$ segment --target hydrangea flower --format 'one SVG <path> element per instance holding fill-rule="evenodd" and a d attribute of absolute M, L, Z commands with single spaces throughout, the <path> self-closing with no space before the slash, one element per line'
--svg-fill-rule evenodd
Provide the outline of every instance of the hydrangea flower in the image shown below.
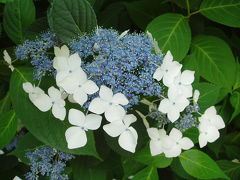
<path fill-rule="evenodd" d="M 158 109 L 160 112 L 167 113 L 167 115 L 168 119 L 172 122 L 175 122 L 180 116 L 180 112 L 182 112 L 189 104 L 189 100 L 185 97 L 176 93 L 172 92 L 174 91 L 169 91 L 168 94 L 168 98 L 166 98 L 161 101 Z"/>
<path fill-rule="evenodd" d="M 163 79 L 163 84 L 168 87 L 173 84 L 174 78 L 179 74 L 182 67 L 182 65 L 176 61 L 173 61 L 173 57 L 170 51 L 168 51 L 164 57 L 163 61 L 160 67 L 159 66 L 155 72 L 154 71 L 153 78 L 159 81 L 162 79 Z"/>
<path fill-rule="evenodd" d="M 203 115 L 199 118 L 200 123 L 199 126 L 199 133 L 200 131 L 199 140 L 199 144 L 201 148 L 207 145 L 207 141 L 211 143 L 215 141 L 219 138 L 220 134 L 218 130 L 224 128 L 225 126 L 225 124 L 221 116 L 220 116 L 216 114 L 217 112 L 214 106 L 209 107 L 211 108 L 206 109 L 206 110 Z"/>
<path fill-rule="evenodd" d="M 121 105 L 126 105 L 128 104 L 128 100 L 125 96 L 124 94 L 120 93 L 113 94 L 113 91 L 109 88 L 105 86 L 102 85 L 100 88 L 99 95 L 100 96 L 92 100 L 89 106 L 89 111 L 94 112 L 92 113 L 100 114 L 104 113 L 105 116 L 108 121 L 110 122 L 121 119 L 123 118 L 125 114 L 125 110 L 124 109 Z"/>
<path fill-rule="evenodd" d="M 184 71 L 174 78 L 173 83 L 169 85 L 169 87 L 168 91 L 170 91 L 170 94 L 175 93 L 181 95 L 182 95 L 187 98 L 192 97 L 192 84 L 194 80 L 194 71 L 186 70 Z M 174 92 L 171 92 L 172 91 Z"/>
<path fill-rule="evenodd" d="M 151 153 L 153 156 L 156 155 L 163 153 L 164 153 L 166 157 L 176 157 L 180 155 L 182 150 L 182 149 L 187 150 L 193 147 L 194 145 L 193 143 L 190 139 L 186 137 L 182 137 L 182 135 L 181 131 L 180 131 L 175 128 L 172 129 L 169 135 L 167 135 L 165 130 L 163 129 L 157 130 L 159 129 L 153 128 L 149 128 L 148 131 L 148 133 L 151 139 L 150 143 L 150 147 Z"/>
<path fill-rule="evenodd" d="M 51 107 L 51 101 L 49 97 L 44 92 L 41 88 L 33 86 L 30 82 L 25 82 L 27 83 L 23 83 L 23 88 L 25 92 L 29 94 L 29 98 L 32 103 L 41 111 L 44 112 L 48 111 Z"/>
<path fill-rule="evenodd" d="M 86 145 L 87 141 L 86 131 L 91 130 L 95 130 L 99 128 L 101 124 L 102 117 L 99 115 L 93 114 L 89 114 L 85 116 L 81 111 L 74 109 L 70 109 L 69 113 L 69 117 L 68 117 L 70 124 L 74 125 L 66 130 L 65 135 L 68 144 L 68 148 L 71 149 L 82 147 Z"/>
<path fill-rule="evenodd" d="M 65 102 L 62 98 L 62 95 L 60 91 L 52 86 L 48 90 L 49 97 L 41 88 L 37 87 L 35 87 L 29 82 L 25 82 L 27 83 L 23 83 L 23 88 L 25 92 L 29 93 L 29 98 L 34 105 L 41 111 L 45 112 L 51 109 L 52 107 L 52 112 L 54 116 L 55 117 L 61 120 L 64 120 L 66 115 Z"/>
<path fill-rule="evenodd" d="M 124 117 L 122 119 L 113 121 L 110 123 L 103 126 L 103 128 L 106 133 L 112 137 L 117 137 L 119 136 L 118 142 L 120 146 L 121 147 L 126 150 L 130 152 L 134 153 L 136 148 L 137 144 L 138 135 L 135 129 L 133 127 L 129 126 L 137 120 L 137 118 L 132 114 L 127 114 L 129 115 L 124 115 Z"/>
<path fill-rule="evenodd" d="M 15 50 L 15 54 L 18 60 L 25 60 L 30 59 L 31 63 L 34 67 L 34 78 L 36 79 L 40 79 L 44 76 L 48 74 L 52 74 L 53 70 L 53 67 L 51 57 L 48 52 L 52 48 L 58 43 L 56 36 L 53 33 L 49 32 L 45 32 L 38 37 L 34 40 L 30 41 L 31 40 L 27 40 L 22 44 L 17 46 Z"/>
<path fill-rule="evenodd" d="M 66 166 L 66 162 L 74 158 L 74 156 L 73 155 L 62 152 L 49 147 L 42 147 L 32 152 L 28 152 L 25 154 L 29 161 L 30 161 L 29 166 L 30 164 L 30 172 L 26 173 L 25 176 L 26 180 L 38 180 L 40 176 L 45 176 L 49 177 L 50 180 L 68 180 L 68 177 L 64 172 Z"/>
<path fill-rule="evenodd" d="M 155 96 L 160 97 L 162 87 L 152 78 L 152 76 L 158 66 L 155 64 L 161 64 L 163 56 L 153 53 L 154 48 L 153 43 L 145 34 L 125 33 L 119 36 L 117 31 L 110 29 L 103 29 L 99 28 L 96 32 L 91 35 L 82 36 L 69 44 L 70 48 L 73 53 L 78 53 L 82 60 L 82 64 L 81 66 L 87 74 L 99 86 L 104 85 L 108 87 L 111 87 L 114 93 L 123 93 L 129 100 L 129 104 L 124 107 L 128 107 L 138 103 L 140 99 L 140 95 L 149 96 Z"/>
<path fill-rule="evenodd" d="M 87 79 L 87 76 L 85 72 L 80 68 L 81 62 L 81 58 L 76 54 L 74 54 L 70 56 L 68 47 L 66 46 L 62 46 L 61 49 L 57 47 L 55 47 L 55 56 L 53 65 L 56 70 L 57 70 L 56 81 L 59 87 L 64 89 L 67 93 L 72 94 L 73 99 L 82 106 L 87 100 L 88 98 L 88 94 L 92 94 L 96 93 L 99 89 L 97 85 L 92 81 Z"/>
<path fill-rule="evenodd" d="M 6 61 L 9 66 L 8 66 L 11 70 L 12 72 L 14 69 L 13 65 L 12 67 L 12 62 L 11 58 L 6 50 L 3 51 L 4 56 L 3 57 L 5 61 Z"/>

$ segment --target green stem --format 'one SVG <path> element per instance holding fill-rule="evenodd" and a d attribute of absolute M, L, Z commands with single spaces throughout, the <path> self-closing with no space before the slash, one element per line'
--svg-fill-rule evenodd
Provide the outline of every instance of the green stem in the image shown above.
<path fill-rule="evenodd" d="M 189 0 L 186 0 L 187 10 L 187 16 L 190 17 L 190 9 Z"/>

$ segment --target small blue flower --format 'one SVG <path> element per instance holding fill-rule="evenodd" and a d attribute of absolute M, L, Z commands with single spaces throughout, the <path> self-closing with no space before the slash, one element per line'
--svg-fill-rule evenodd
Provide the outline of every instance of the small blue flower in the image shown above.
<path fill-rule="evenodd" d="M 154 48 L 151 40 L 143 34 L 137 34 L 135 33 L 126 35 L 120 39 L 117 31 L 110 29 L 98 29 L 96 33 L 80 37 L 69 44 L 72 53 L 78 53 L 83 60 L 82 67 L 91 79 L 97 83 L 97 85 L 105 85 L 113 89 L 114 93 L 120 92 L 126 95 L 130 102 L 127 108 L 138 103 L 141 95 L 148 96 L 155 96 L 159 97 L 162 89 L 158 82 L 153 79 L 153 74 L 157 68 L 157 64 L 161 64 L 163 57 L 153 53 Z"/>
<path fill-rule="evenodd" d="M 62 172 L 64 171 L 66 166 L 66 162 L 74 158 L 74 156 L 73 155 L 62 152 L 49 147 L 43 147 L 41 148 L 36 150 L 32 152 L 28 152 L 25 154 L 29 161 L 30 169 L 31 171 L 25 174 L 26 179 L 29 180 L 33 180 L 31 179 L 37 180 L 40 175 L 49 177 L 52 180 L 67 180 L 68 176 Z"/>
<path fill-rule="evenodd" d="M 53 69 L 52 64 L 52 59 L 48 54 L 49 49 L 53 47 L 53 46 L 57 44 L 56 36 L 52 33 L 51 32 L 47 32 L 42 34 L 35 40 L 31 41 L 30 40 L 26 40 L 22 45 L 18 45 L 15 50 L 15 54 L 18 59 L 21 60 L 31 59 L 31 64 L 35 67 L 34 74 L 35 79 L 39 79 L 49 73 L 52 73 Z"/>

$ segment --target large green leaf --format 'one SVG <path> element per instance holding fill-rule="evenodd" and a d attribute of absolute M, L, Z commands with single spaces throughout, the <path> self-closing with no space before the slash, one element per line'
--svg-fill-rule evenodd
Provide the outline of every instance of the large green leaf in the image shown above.
<path fill-rule="evenodd" d="M 0 114 L 0 149 L 2 149 L 4 147 L 11 141 L 15 134 L 17 129 L 17 120 L 14 111 L 10 111 L 5 113 Z"/>
<path fill-rule="evenodd" d="M 77 157 L 71 161 L 71 165 L 73 174 L 73 180 L 79 180 L 79 178 L 82 180 L 107 180 L 107 173 L 108 169 L 103 166 L 93 166 L 88 164 L 91 164 L 91 159 L 90 159 L 87 157 Z"/>
<path fill-rule="evenodd" d="M 124 175 L 123 179 L 127 179 L 128 177 L 133 175 L 135 174 L 146 167 L 146 165 L 141 163 L 134 160 L 133 161 L 133 157 L 132 159 L 131 157 L 126 159 L 122 158 L 122 166 L 124 171 Z"/>
<path fill-rule="evenodd" d="M 0 3 L 4 3 L 11 2 L 14 0 L 0 0 Z"/>
<path fill-rule="evenodd" d="M 216 37 L 212 36 L 207 36 L 201 35 L 194 38 L 192 43 L 191 52 L 192 52 L 191 57 L 195 59 L 196 61 L 198 70 L 203 78 L 215 84 L 220 85 L 228 89 L 229 93 L 230 92 L 235 82 L 235 79 L 236 65 L 234 57 L 230 48 L 224 41 Z"/>
<path fill-rule="evenodd" d="M 159 180 L 157 170 L 157 168 L 149 166 L 150 167 L 147 167 L 144 169 L 140 171 L 136 174 L 133 176 L 132 180 Z"/>
<path fill-rule="evenodd" d="M 216 104 L 217 103 L 222 100 L 225 96 L 227 94 L 226 89 L 223 89 L 222 86 L 213 84 L 212 83 L 202 82 L 200 83 L 198 83 L 194 84 L 194 88 L 199 90 L 200 92 L 200 96 L 198 102 L 200 109 L 202 112 L 209 107 Z"/>
<path fill-rule="evenodd" d="M 166 158 L 164 154 L 156 155 L 157 156 L 152 156 L 150 152 L 149 146 L 147 146 L 141 150 L 134 155 L 134 160 L 135 160 L 142 163 L 147 165 L 152 166 L 159 168 L 163 168 L 167 167 L 171 164 L 172 160 L 172 158 Z"/>
<path fill-rule="evenodd" d="M 171 51 L 173 55 L 175 60 L 181 61 L 184 58 L 188 51 L 190 46 L 191 37 L 191 33 L 188 21 L 183 15 L 179 14 L 166 13 L 156 18 L 151 22 L 147 25 L 147 30 L 152 33 L 153 36 L 158 42 L 160 49 L 165 53 L 169 50 Z"/>
<path fill-rule="evenodd" d="M 192 179 L 190 180 L 195 179 L 187 173 L 183 168 L 179 160 L 179 158 L 174 158 L 174 159 L 170 167 L 173 172 L 176 173 L 176 174 L 184 179 L 188 179 L 188 180 L 190 179 Z"/>
<path fill-rule="evenodd" d="M 112 28 L 116 29 L 120 31 L 125 31 L 126 29 L 130 29 L 132 24 L 131 20 L 129 17 L 123 2 L 119 1 L 119 2 L 112 3 L 106 7 L 103 11 L 99 12 L 98 17 L 98 25 L 104 28 Z"/>
<path fill-rule="evenodd" d="M 208 155 L 198 150 L 189 150 L 184 152 L 179 156 L 180 160 L 180 161 L 185 171 L 192 176 L 201 179 L 206 179 L 221 178 L 228 179 L 228 178 L 224 173 L 218 166 Z"/>
<path fill-rule="evenodd" d="M 231 119 L 235 118 L 236 116 L 240 114 L 240 93 L 236 91 L 231 95 L 230 100 L 231 104 L 234 108 L 234 113 L 232 115 Z"/>
<path fill-rule="evenodd" d="M 30 24 L 34 22 L 35 18 L 35 7 L 33 1 L 34 0 L 15 0 L 12 2 L 10 2 L 6 4 L 4 9 L 3 24 L 5 30 L 8 35 L 11 39 L 13 41 L 16 43 L 21 43 L 24 39 L 24 31 L 28 28 Z"/>
<path fill-rule="evenodd" d="M 22 84 L 25 82 L 33 82 L 33 72 L 31 68 L 23 67 L 21 68 L 15 68 L 11 78 L 10 87 L 10 94 L 12 101 L 13 107 L 17 115 L 21 120 L 27 129 L 38 139 L 44 143 L 57 149 L 70 153 L 77 154 L 90 155 L 99 158 L 98 154 L 95 147 L 95 143 L 93 134 L 90 130 L 87 134 L 88 141 L 87 145 L 81 148 L 73 149 L 72 150 L 68 149 L 65 137 L 65 132 L 69 125 L 66 119 L 63 121 L 57 120 L 59 119 L 54 118 L 51 111 L 45 112 L 40 111 L 33 105 L 29 99 L 28 94 L 23 91 Z"/>
<path fill-rule="evenodd" d="M 236 66 L 237 66 L 236 69 L 237 69 L 236 72 L 236 79 L 234 87 L 234 90 L 240 88 L 240 65 L 237 61 Z M 239 40 L 239 42 L 240 42 L 240 41 Z"/>
<path fill-rule="evenodd" d="M 240 27 L 240 1 L 238 0 L 205 0 L 201 3 L 200 10 L 201 14 L 202 14 L 213 21 L 229 26 L 234 27 Z"/>
<path fill-rule="evenodd" d="M 52 5 L 48 12 L 48 21 L 51 29 L 63 42 L 67 42 L 71 41 L 75 37 L 84 33 L 85 32 L 91 32 L 96 26 L 97 25 L 96 18 L 95 14 L 91 6 L 87 0 L 53 0 Z"/>
<path fill-rule="evenodd" d="M 11 103 L 10 96 L 9 91 L 4 98 L 0 101 L 0 114 L 6 112 L 10 109 L 11 105 Z"/>
<path fill-rule="evenodd" d="M 158 0 L 141 0 L 139 1 L 134 1 L 125 3 L 126 7 L 128 11 L 129 15 L 136 25 L 142 29 L 144 31 L 148 23 L 161 14 L 168 12 L 169 12 L 170 8 L 171 8 L 169 4 L 167 3 L 161 2 Z"/>
<path fill-rule="evenodd" d="M 240 163 L 233 162 L 225 160 L 219 160 L 221 161 L 217 161 L 217 163 L 223 170 L 231 179 L 232 180 L 239 180 L 240 178 Z"/>

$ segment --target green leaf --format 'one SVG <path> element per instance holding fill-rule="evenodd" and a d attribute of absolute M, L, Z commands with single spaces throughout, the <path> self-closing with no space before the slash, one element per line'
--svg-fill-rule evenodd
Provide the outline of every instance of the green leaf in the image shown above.
<path fill-rule="evenodd" d="M 228 178 L 224 173 L 218 166 L 208 155 L 198 150 L 189 150 L 184 152 L 179 156 L 180 160 L 180 161 L 185 171 L 192 176 L 196 178 L 203 179 L 221 178 L 228 179 Z"/>
<path fill-rule="evenodd" d="M 203 112 L 208 108 L 213 105 L 214 105 L 223 99 L 226 95 L 227 94 L 226 89 L 223 89 L 223 87 L 219 85 L 211 84 L 213 83 L 201 82 L 203 83 L 198 83 L 194 84 L 194 89 L 198 89 L 200 92 L 200 96 L 198 101 L 199 107 L 200 105 L 200 110 Z M 221 90 L 225 90 L 224 92 Z"/>
<path fill-rule="evenodd" d="M 35 7 L 33 1 L 34 0 L 15 0 L 12 2 L 10 2 L 6 4 L 4 9 L 3 24 L 5 30 L 8 35 L 11 39 L 13 41 L 17 44 L 22 42 L 24 39 L 24 31 L 28 28 L 30 24 L 34 22 L 35 18 Z"/>
<path fill-rule="evenodd" d="M 218 23 L 233 27 L 240 27 L 240 1 L 238 0 L 204 0 L 201 4 L 200 9 L 199 11 L 205 16 L 213 21 L 218 22 Z"/>
<path fill-rule="evenodd" d="M 200 5 L 201 1 L 202 0 L 189 0 L 189 5 L 190 9 L 198 9 Z M 188 1 L 184 0 L 169 0 L 172 2 L 179 6 L 179 7 L 187 9 L 187 3 L 186 2 Z"/>
<path fill-rule="evenodd" d="M 135 24 L 143 30 L 145 30 L 146 27 L 148 23 L 161 14 L 168 12 L 169 12 L 170 8 L 170 6 L 168 3 L 160 2 L 158 1 L 160 0 L 142 0 L 138 1 L 134 1 L 125 3 L 125 5 L 129 14 L 129 15 Z"/>
<path fill-rule="evenodd" d="M 0 3 L 5 3 L 12 2 L 14 0 L 0 0 Z"/>
<path fill-rule="evenodd" d="M 8 112 L 0 114 L 0 149 L 4 148 L 10 142 L 14 136 L 16 132 L 17 128 L 17 120 L 14 111 L 8 111 Z"/>
<path fill-rule="evenodd" d="M 44 146 L 42 142 L 38 141 L 31 133 L 28 133 L 24 135 L 20 140 L 17 145 L 16 149 L 10 153 L 9 154 L 9 155 L 13 155 L 17 157 L 23 162 L 27 164 L 29 162 L 27 158 L 25 157 L 25 153 L 31 151 L 33 151 L 42 146 Z"/>
<path fill-rule="evenodd" d="M 11 103 L 9 91 L 4 98 L 0 101 L 0 114 L 1 114 L 8 111 L 10 109 L 11 105 Z"/>
<path fill-rule="evenodd" d="M 234 86 L 234 90 L 240 88 L 240 65 L 237 61 L 236 66 L 236 70 L 237 68 L 236 73 L 236 80 Z"/>
<path fill-rule="evenodd" d="M 28 39 L 36 39 L 36 35 L 37 36 L 41 33 L 47 31 L 48 31 L 49 27 L 48 24 L 47 17 L 41 17 L 43 18 L 36 19 L 36 21 L 29 26 L 26 30 L 25 33 L 25 37 Z"/>
<path fill-rule="evenodd" d="M 157 168 L 149 166 L 135 174 L 132 179 L 133 180 L 159 180 L 157 170 Z"/>
<path fill-rule="evenodd" d="M 193 142 L 193 143 L 197 143 L 198 142 L 199 132 L 198 128 L 194 127 L 192 127 L 190 128 L 185 131 L 184 130 L 183 136 L 186 137 L 190 138 Z"/>
<path fill-rule="evenodd" d="M 229 90 L 227 91 L 231 93 L 232 87 L 234 85 L 235 79 L 236 65 L 234 57 L 231 50 L 227 44 L 222 40 L 216 37 L 212 36 L 207 36 L 201 35 L 194 38 L 192 43 L 191 52 L 192 52 L 191 57 L 195 59 L 197 63 L 197 67 L 202 77 L 207 80 L 215 84 L 223 86 Z"/>
<path fill-rule="evenodd" d="M 151 22 L 147 25 L 147 30 L 152 33 L 153 36 L 158 42 L 160 48 L 165 54 L 169 49 L 173 55 L 174 59 L 180 61 L 184 58 L 188 51 L 190 46 L 191 36 L 191 31 L 189 26 L 188 21 L 183 15 L 179 14 L 166 13 L 156 18 Z"/>
<path fill-rule="evenodd" d="M 131 28 L 132 23 L 126 11 L 126 9 L 123 2 L 114 2 L 116 3 L 112 3 L 108 6 L 102 11 L 98 14 L 98 25 L 105 28 L 114 28 L 120 30 L 118 31 L 123 31 Z"/>
<path fill-rule="evenodd" d="M 146 167 L 146 165 L 138 162 L 134 160 L 131 158 L 126 158 L 128 159 L 123 159 L 122 161 L 122 165 L 124 172 L 124 178 L 122 179 L 127 179 L 128 177 L 133 175 L 135 174 Z"/>
<path fill-rule="evenodd" d="M 230 100 L 231 105 L 234 107 L 234 112 L 231 117 L 231 120 L 235 118 L 236 116 L 240 114 L 240 93 L 236 91 L 231 95 Z"/>
<path fill-rule="evenodd" d="M 217 161 L 217 163 L 230 178 L 232 180 L 239 180 L 240 178 L 240 163 L 233 162 L 225 160 L 219 160 L 221 161 Z"/>
<path fill-rule="evenodd" d="M 179 176 L 185 179 L 193 179 L 193 177 L 188 174 L 183 168 L 179 160 L 179 158 L 174 158 L 174 159 L 170 167 L 171 167 L 171 170 Z"/>
<path fill-rule="evenodd" d="M 48 20 L 51 30 L 64 42 L 70 42 L 74 38 L 78 36 L 83 34 L 85 32 L 90 32 L 96 27 L 97 23 L 95 14 L 91 6 L 87 0 L 53 0 L 52 5 L 49 11 L 48 12 Z"/>
<path fill-rule="evenodd" d="M 227 154 L 228 159 L 240 159 L 240 152 L 239 154 L 240 150 L 240 146 L 232 145 L 224 145 L 226 156 Z"/>
<path fill-rule="evenodd" d="M 65 121 L 61 121 L 53 117 L 51 110 L 47 112 L 41 112 L 33 105 L 29 99 L 28 94 L 23 91 L 22 84 L 25 82 L 33 82 L 33 73 L 32 68 L 25 67 L 16 68 L 13 72 L 10 83 L 10 94 L 15 112 L 27 129 L 38 139 L 44 143 L 50 146 L 68 153 L 84 155 L 90 155 L 96 157 L 100 159 L 95 147 L 95 142 L 94 137 L 92 131 L 87 132 L 87 137 L 88 141 L 87 145 L 81 148 L 73 149 L 67 149 L 67 143 L 65 137 L 65 133 L 66 129 L 70 126 L 65 118 Z M 43 82 L 47 82 L 46 78 Z M 50 87 L 51 85 L 47 86 Z"/>
<path fill-rule="evenodd" d="M 159 168 L 163 168 L 167 167 L 171 164 L 172 160 L 172 158 L 166 158 L 164 154 L 156 155 L 157 156 L 152 156 L 150 152 L 149 146 L 147 146 L 135 154 L 133 158 L 137 161 L 147 165 L 152 166 Z"/>
<path fill-rule="evenodd" d="M 93 166 L 89 165 L 89 164 L 91 160 L 87 157 L 77 157 L 71 161 L 71 165 L 73 174 L 73 180 L 79 180 L 79 177 L 81 177 L 81 180 L 106 180 L 107 178 L 107 170 L 109 169 L 102 167 L 104 166 Z"/>

